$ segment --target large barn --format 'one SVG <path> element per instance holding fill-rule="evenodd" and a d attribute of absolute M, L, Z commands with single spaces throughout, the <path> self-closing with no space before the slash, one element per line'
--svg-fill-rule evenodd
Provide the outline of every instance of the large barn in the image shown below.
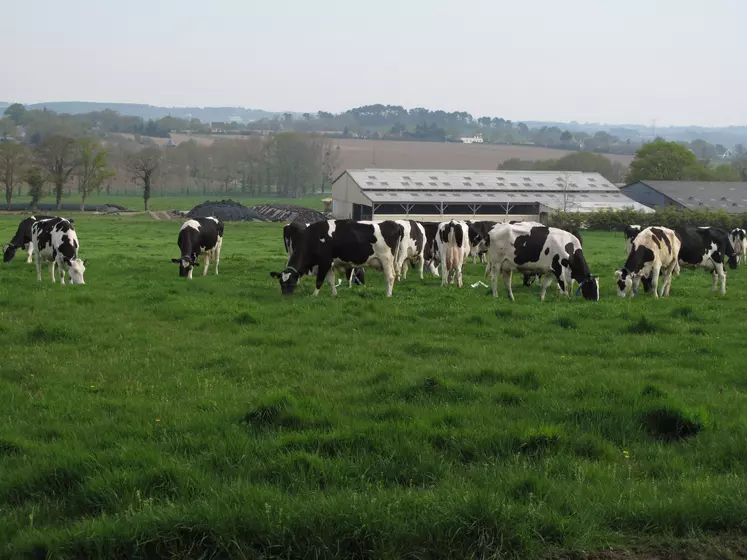
<path fill-rule="evenodd" d="M 621 188 L 621 192 L 638 202 L 648 206 L 662 208 L 670 206 L 680 209 L 699 210 L 699 209 L 720 210 L 730 213 L 740 213 L 747 212 L 747 182 L 712 182 L 690 181 L 652 181 L 646 180 L 629 184 Z"/>
<path fill-rule="evenodd" d="M 629 208 L 651 212 L 650 208 L 632 200 L 620 192 L 619 188 L 597 173 L 545 171 L 490 171 L 359 169 L 345 171 L 332 184 L 332 213 L 335 218 L 350 218 L 358 220 L 376 220 L 408 218 L 427 221 L 437 219 L 480 219 L 504 221 L 508 218 L 541 221 L 553 210 L 588 213 L 596 210 Z"/>

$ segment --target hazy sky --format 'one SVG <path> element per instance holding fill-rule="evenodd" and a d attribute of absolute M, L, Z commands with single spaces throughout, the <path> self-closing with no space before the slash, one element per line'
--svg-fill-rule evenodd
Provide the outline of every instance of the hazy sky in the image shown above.
<path fill-rule="evenodd" d="M 0 36 L 0 100 L 26 102 L 73 100 L 147 103 L 170 106 L 239 106 L 278 111 L 340 111 L 360 105 L 378 103 L 449 110 L 465 110 L 476 116 L 498 116 L 515 120 L 553 120 L 651 124 L 747 125 L 747 50 L 743 32 L 747 16 L 747 0 L 299 0 L 0 0 L 0 13 L 4 22 Z"/>

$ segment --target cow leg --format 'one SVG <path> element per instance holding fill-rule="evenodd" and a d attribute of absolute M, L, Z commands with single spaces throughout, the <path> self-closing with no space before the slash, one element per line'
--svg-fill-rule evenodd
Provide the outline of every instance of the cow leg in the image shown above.
<path fill-rule="evenodd" d="M 498 271 L 499 273 L 498 267 L 493 265 L 489 265 L 490 269 L 491 281 L 492 293 L 493 297 L 497 297 Z"/>
<path fill-rule="evenodd" d="M 503 280 L 506 287 L 508 296 L 511 301 L 515 301 L 512 291 L 512 269 L 502 271 Z"/>
<path fill-rule="evenodd" d="M 60 265 L 59 268 L 60 277 L 60 281 L 61 285 L 65 285 L 65 269 L 64 265 Z"/>
<path fill-rule="evenodd" d="M 718 279 L 720 280 L 721 284 L 721 294 L 725 296 L 726 290 L 726 272 L 724 266 L 724 262 L 720 263 L 717 263 L 716 268 L 714 272 L 718 275 Z M 714 286 L 713 288 L 715 292 L 716 286 L 715 284 L 716 278 L 714 275 Z"/>
<path fill-rule="evenodd" d="M 333 268 L 331 263 L 329 264 L 318 265 L 316 268 L 316 280 L 315 289 L 312 295 L 317 296 L 327 276 L 332 268 Z"/>
<path fill-rule="evenodd" d="M 662 297 L 668 297 L 670 294 L 671 285 L 675 266 L 676 266 L 676 262 L 663 269 L 663 275 L 664 277 L 662 293 Z"/>
<path fill-rule="evenodd" d="M 215 274 L 219 276 L 219 263 L 220 251 L 221 247 L 220 244 L 218 244 L 215 251 Z"/>
<path fill-rule="evenodd" d="M 204 259 L 203 266 L 202 275 L 204 278 L 207 274 L 210 262 L 210 254 L 206 252 L 205 254 L 204 252 Z"/>
<path fill-rule="evenodd" d="M 326 276 L 326 280 L 330 288 L 332 296 L 336 296 L 337 292 L 335 284 L 335 272 L 334 267 L 330 267 L 330 268 Z"/>
<path fill-rule="evenodd" d="M 401 275 L 401 279 L 406 281 L 408 266 L 410 262 L 409 258 L 407 258 L 402 262 L 401 271 L 400 269 Z"/>
<path fill-rule="evenodd" d="M 659 278 L 661 270 L 661 265 L 656 263 L 653 267 L 651 277 L 651 287 L 655 298 L 658 299 L 659 297 L 659 293 L 658 288 Z M 663 295 L 663 289 L 662 292 Z"/>
<path fill-rule="evenodd" d="M 41 262 L 40 255 L 38 251 L 37 250 L 34 254 L 34 256 L 35 264 L 37 272 L 37 280 L 40 281 L 42 280 L 41 273 Z"/>
<path fill-rule="evenodd" d="M 456 276 L 458 288 L 462 288 L 463 284 L 463 266 L 461 262 L 457 267 Z"/>
<path fill-rule="evenodd" d="M 346 270 L 346 274 L 348 278 L 349 285 L 349 289 L 353 288 L 352 287 L 353 280 L 355 273 L 356 269 L 354 267 L 350 267 L 352 268 L 349 268 L 349 273 L 348 275 L 348 270 Z"/>
<path fill-rule="evenodd" d="M 446 263 L 446 259 L 444 258 L 441 262 L 442 287 L 443 286 L 447 286 L 448 282 L 449 271 L 447 268 Z"/>
<path fill-rule="evenodd" d="M 53 259 L 50 264 L 50 270 L 51 278 L 53 283 L 56 283 L 55 271 L 56 259 Z"/>
<path fill-rule="evenodd" d="M 33 243 L 29 242 L 30 243 L 27 243 L 25 248 L 27 252 L 27 261 L 26 259 L 27 264 L 31 264 L 32 260 L 33 252 Z"/>
<path fill-rule="evenodd" d="M 395 281 L 395 274 L 394 265 L 393 261 L 386 259 L 382 264 L 382 268 L 385 276 L 386 286 L 386 293 L 387 297 L 391 297 L 392 293 L 393 285 Z"/>
<path fill-rule="evenodd" d="M 422 254 L 423 253 L 421 253 L 418 258 L 417 264 L 420 277 L 421 280 L 425 279 L 424 278 L 424 258 Z"/>
<path fill-rule="evenodd" d="M 554 280 L 553 275 L 545 274 L 541 280 L 541 284 L 540 301 L 544 301 L 547 289 Z"/>

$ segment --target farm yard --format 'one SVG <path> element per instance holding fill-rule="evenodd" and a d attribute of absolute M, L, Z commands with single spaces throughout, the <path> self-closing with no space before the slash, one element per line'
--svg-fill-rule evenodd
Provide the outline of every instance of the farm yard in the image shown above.
<path fill-rule="evenodd" d="M 551 288 L 544 303 L 538 301 L 539 286 L 523 287 L 515 274 L 514 303 L 470 285 L 483 278 L 484 265 L 467 264 L 462 290 L 428 274 L 423 282 L 411 271 L 386 299 L 382 274 L 370 271 L 365 287 L 342 288 L 334 299 L 326 286 L 312 299 L 313 278 L 304 277 L 295 295 L 284 298 L 270 274 L 286 264 L 280 223 L 226 223 L 219 276 L 197 268 L 192 282 L 178 277 L 176 240 L 181 220 L 156 221 L 146 214 L 114 216 L 73 215 L 83 257 L 89 260 L 83 287 L 52 284 L 45 265 L 41 283 L 22 252 L 0 268 L 0 334 L 4 342 L 0 381 L 4 420 L 0 427 L 0 556 L 253 558 L 257 557 L 428 558 L 650 557 L 663 546 L 702 557 L 746 553 L 734 534 L 746 530 L 747 401 L 742 328 L 747 307 L 747 269 L 728 270 L 727 296 L 712 294 L 710 274 L 685 269 L 673 280 L 671 297 L 657 301 L 643 293 L 631 300 L 617 298 L 613 272 L 626 261 L 622 234 L 584 232 L 584 253 L 592 272 L 600 278 L 601 301 L 567 300 Z M 10 240 L 21 217 L 0 215 L 0 240 Z"/>

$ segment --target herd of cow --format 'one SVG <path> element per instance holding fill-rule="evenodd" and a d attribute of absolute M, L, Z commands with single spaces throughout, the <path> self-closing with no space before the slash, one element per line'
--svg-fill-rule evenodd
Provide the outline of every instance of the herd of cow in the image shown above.
<path fill-rule="evenodd" d="M 513 300 L 512 277 L 514 271 L 522 273 L 525 286 L 540 278 L 540 299 L 544 300 L 547 288 L 555 281 L 560 292 L 569 297 L 575 282 L 584 299 L 599 300 L 599 281 L 591 272 L 584 257 L 580 234 L 534 222 L 512 221 L 505 223 L 486 221 L 421 222 L 410 220 L 359 221 L 344 219 L 331 219 L 308 224 L 290 223 L 283 228 L 283 238 L 288 260 L 284 270 L 269 273 L 278 280 L 284 295 L 293 294 L 302 275 L 316 275 L 316 296 L 326 280 L 336 296 L 335 269 L 343 269 L 350 286 L 365 283 L 365 267 L 384 272 L 387 296 L 391 296 L 395 281 L 405 280 L 409 264 L 417 269 L 422 280 L 425 270 L 442 279 L 442 285 L 455 282 L 462 288 L 462 268 L 468 257 L 487 261 L 485 275 L 490 271 L 493 296 L 497 296 L 498 275 L 502 276 L 509 298 Z M 747 256 L 746 231 L 740 228 L 729 232 L 716 227 L 646 228 L 631 224 L 625 228 L 627 260 L 622 268 L 615 271 L 619 296 L 633 296 L 640 283 L 656 297 L 669 295 L 672 277 L 679 274 L 681 267 L 700 267 L 712 272 L 714 292 L 720 280 L 722 295 L 726 290 L 726 264 L 735 269 Z M 72 284 L 83 284 L 86 261 L 78 257 L 79 243 L 73 220 L 49 216 L 32 216 L 21 221 L 16 234 L 4 250 L 4 262 L 10 261 L 20 247 L 26 249 L 28 264 L 34 256 L 39 281 L 42 260 L 49 262 L 52 282 L 57 265 L 62 285 L 67 271 Z M 203 276 L 207 274 L 210 260 L 214 260 L 217 275 L 224 230 L 223 222 L 213 217 L 201 217 L 184 221 L 177 239 L 181 257 L 171 260 L 179 265 L 179 275 L 191 279 L 200 255 L 204 255 Z"/>

